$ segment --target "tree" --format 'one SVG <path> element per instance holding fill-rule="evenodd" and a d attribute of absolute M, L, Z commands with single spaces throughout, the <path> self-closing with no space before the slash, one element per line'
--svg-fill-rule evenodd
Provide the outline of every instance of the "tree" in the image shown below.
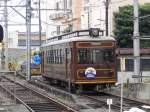
<path fill-rule="evenodd" d="M 133 34 L 133 6 L 128 5 L 128 6 L 121 7 L 119 8 L 119 12 L 114 13 L 114 21 L 115 25 L 114 32 L 114 36 L 115 36 L 118 43 L 118 46 L 122 48 L 129 48 L 133 47 L 133 38 L 132 40 Z M 144 18 L 140 18 L 139 20 L 140 37 L 148 35 L 150 35 L 150 30 L 149 32 L 150 26 L 150 16 Z M 150 4 L 148 3 L 146 4 L 145 4 L 141 6 L 140 5 L 139 11 L 139 15 L 140 17 L 143 16 L 150 15 Z M 144 47 L 150 47 L 150 42 L 145 41 L 141 41 L 141 45 L 142 49 Z"/>

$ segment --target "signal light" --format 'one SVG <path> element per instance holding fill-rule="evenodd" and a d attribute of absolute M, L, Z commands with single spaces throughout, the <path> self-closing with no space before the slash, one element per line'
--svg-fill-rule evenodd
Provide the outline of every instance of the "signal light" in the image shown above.
<path fill-rule="evenodd" d="M 3 40 L 4 35 L 3 31 L 3 27 L 0 25 L 0 42 L 4 41 Z"/>

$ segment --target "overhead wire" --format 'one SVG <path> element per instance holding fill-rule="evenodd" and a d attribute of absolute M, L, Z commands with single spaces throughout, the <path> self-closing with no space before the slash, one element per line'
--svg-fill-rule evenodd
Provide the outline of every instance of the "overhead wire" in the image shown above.
<path fill-rule="evenodd" d="M 25 1 L 23 0 L 21 1 L 16 5 L 19 5 Z M 10 15 L 14 10 L 13 9 L 7 14 Z M 13 15 L 15 13 L 14 11 Z M 20 10 L 22 7 L 19 9 Z"/>

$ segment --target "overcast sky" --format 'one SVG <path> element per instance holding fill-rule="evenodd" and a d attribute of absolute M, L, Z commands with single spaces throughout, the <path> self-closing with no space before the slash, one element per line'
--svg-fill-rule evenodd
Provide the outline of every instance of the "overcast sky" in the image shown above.
<path fill-rule="evenodd" d="M 14 7 L 15 9 L 14 11 L 12 8 L 8 7 L 8 27 L 8 31 L 18 31 L 22 32 L 26 31 L 25 20 L 24 16 L 25 17 L 26 15 L 26 8 L 24 7 Z M 10 1 L 8 0 L 8 6 L 10 5 L 13 6 L 24 6 L 26 4 L 26 0 L 10 0 Z M 31 23 L 32 24 L 38 24 L 38 11 L 32 11 L 32 12 L 34 16 L 34 18 L 32 18 Z M 31 30 L 32 32 L 39 31 L 38 28 L 39 28 L 38 25 L 33 25 L 31 28 Z M 41 17 L 42 21 L 46 21 L 46 13 L 43 11 L 41 11 Z M 32 7 L 34 8 L 38 8 L 38 5 L 37 5 L 33 3 L 40 1 L 38 0 L 31 0 Z M 46 4 L 45 6 L 47 0 L 41 0 L 41 8 L 46 8 Z M 44 22 L 42 22 L 42 27 L 43 31 L 45 31 Z M 4 19 L 3 15 L 0 15 L 3 19 Z M 3 5 L 3 2 L 1 2 L 0 1 L 1 5 Z M 52 2 L 55 0 L 49 0 Z M 1 7 L 0 9 L 3 10 Z M 20 15 L 18 14 L 19 12 L 20 14 Z M 20 16 L 21 14 L 22 16 Z M 23 15 L 24 17 L 22 17 Z"/>

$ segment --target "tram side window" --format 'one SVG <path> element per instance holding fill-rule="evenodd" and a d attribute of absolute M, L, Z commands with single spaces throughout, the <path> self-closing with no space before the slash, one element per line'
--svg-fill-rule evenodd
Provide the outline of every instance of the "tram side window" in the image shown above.
<path fill-rule="evenodd" d="M 51 51 L 47 52 L 46 61 L 47 63 L 52 64 L 62 64 L 63 54 L 62 49 L 59 49 L 55 50 L 49 50 Z"/>
<path fill-rule="evenodd" d="M 70 48 L 66 48 L 66 55 L 67 63 L 70 63 L 71 61 L 71 49 Z"/>
<path fill-rule="evenodd" d="M 52 50 L 50 50 L 50 63 L 52 63 Z"/>
<path fill-rule="evenodd" d="M 46 62 L 48 65 L 48 57 L 46 57 Z"/>
<path fill-rule="evenodd" d="M 60 58 L 59 56 L 60 60 L 60 64 L 64 63 L 63 62 L 62 60 L 63 58 L 62 49 L 60 49 Z"/>
<path fill-rule="evenodd" d="M 48 51 L 45 52 L 46 60 L 47 65 L 48 63 Z"/>
<path fill-rule="evenodd" d="M 55 63 L 58 64 L 58 51 L 57 49 L 55 53 L 57 54 L 55 54 L 56 60 L 55 58 Z"/>
<path fill-rule="evenodd" d="M 57 64 L 61 63 L 59 61 L 59 50 L 57 48 Z"/>
<path fill-rule="evenodd" d="M 48 50 L 48 63 L 50 63 L 50 50 Z"/>
<path fill-rule="evenodd" d="M 48 50 L 45 52 L 46 60 L 45 60 L 47 64 L 63 64 L 63 61 L 65 57 L 65 51 L 62 49 L 56 49 L 54 50 Z M 67 49 L 67 57 L 71 62 L 71 49 Z"/>
<path fill-rule="evenodd" d="M 54 65 L 56 62 L 56 50 L 53 50 L 53 54 L 54 60 Z"/>
<path fill-rule="evenodd" d="M 65 52 L 63 48 L 62 52 L 61 57 L 62 55 L 62 63 L 64 63 L 65 56 Z"/>
<path fill-rule="evenodd" d="M 54 62 L 54 51 L 52 49 L 52 65 Z"/>

